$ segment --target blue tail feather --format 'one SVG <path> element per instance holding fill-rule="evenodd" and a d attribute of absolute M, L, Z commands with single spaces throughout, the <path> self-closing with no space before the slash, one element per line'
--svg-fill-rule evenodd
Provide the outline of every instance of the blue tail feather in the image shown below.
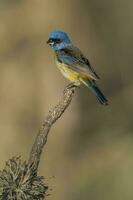
<path fill-rule="evenodd" d="M 83 80 L 82 78 L 81 82 L 83 82 L 96 96 L 100 103 L 104 105 L 108 105 L 108 101 L 104 95 L 101 91 L 96 84 L 94 80 L 89 80 L 85 79 Z"/>

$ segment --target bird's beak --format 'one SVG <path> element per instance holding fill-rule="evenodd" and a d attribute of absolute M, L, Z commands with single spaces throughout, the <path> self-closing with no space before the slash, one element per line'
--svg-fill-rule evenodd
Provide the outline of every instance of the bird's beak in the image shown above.
<path fill-rule="evenodd" d="M 47 43 L 48 44 L 49 44 L 49 40 L 45 42 Z"/>
<path fill-rule="evenodd" d="M 52 39 L 51 38 L 47 40 L 49 41 L 45 42 L 50 45 L 52 45 L 54 43 Z"/>

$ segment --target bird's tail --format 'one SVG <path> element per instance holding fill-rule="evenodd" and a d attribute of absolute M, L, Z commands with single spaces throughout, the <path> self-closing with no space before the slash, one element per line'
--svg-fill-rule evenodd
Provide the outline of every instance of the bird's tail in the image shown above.
<path fill-rule="evenodd" d="M 108 105 L 108 101 L 101 91 L 96 84 L 94 80 L 82 79 L 81 82 L 85 85 L 95 94 L 99 101 L 102 105 Z"/>

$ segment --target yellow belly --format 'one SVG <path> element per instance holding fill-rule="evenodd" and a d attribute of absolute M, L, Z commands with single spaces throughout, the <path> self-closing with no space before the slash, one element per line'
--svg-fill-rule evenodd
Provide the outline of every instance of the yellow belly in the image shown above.
<path fill-rule="evenodd" d="M 62 63 L 57 62 L 57 65 L 59 69 L 64 76 L 65 77 L 72 82 L 75 82 L 80 81 L 80 77 L 79 73 L 76 72 L 68 68 L 67 65 L 66 65 Z"/>

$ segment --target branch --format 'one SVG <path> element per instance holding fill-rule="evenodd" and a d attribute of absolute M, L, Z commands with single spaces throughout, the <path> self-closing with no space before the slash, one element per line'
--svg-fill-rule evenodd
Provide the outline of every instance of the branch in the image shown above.
<path fill-rule="evenodd" d="M 41 200 L 46 197 L 46 193 L 48 188 L 43 182 L 44 177 L 37 176 L 38 167 L 43 148 L 47 141 L 48 135 L 49 132 L 52 126 L 62 115 L 69 105 L 73 97 L 74 91 L 75 93 L 76 86 L 72 85 L 70 87 L 66 87 L 63 94 L 62 98 L 54 108 L 50 110 L 41 127 L 34 143 L 27 163 L 21 161 L 20 157 L 14 157 L 6 162 L 6 165 L 4 170 L 0 172 L 0 200 L 19 200 Z"/>
<path fill-rule="evenodd" d="M 33 164 L 35 168 L 36 169 L 37 169 L 40 161 L 40 158 L 43 148 L 47 141 L 48 135 L 49 132 L 52 126 L 61 116 L 69 105 L 72 99 L 76 86 L 75 86 L 68 89 L 67 87 L 65 88 L 64 93 L 62 98 L 59 102 L 54 108 L 50 110 L 40 129 L 35 141 L 30 154 L 29 161 L 29 165 Z"/>

